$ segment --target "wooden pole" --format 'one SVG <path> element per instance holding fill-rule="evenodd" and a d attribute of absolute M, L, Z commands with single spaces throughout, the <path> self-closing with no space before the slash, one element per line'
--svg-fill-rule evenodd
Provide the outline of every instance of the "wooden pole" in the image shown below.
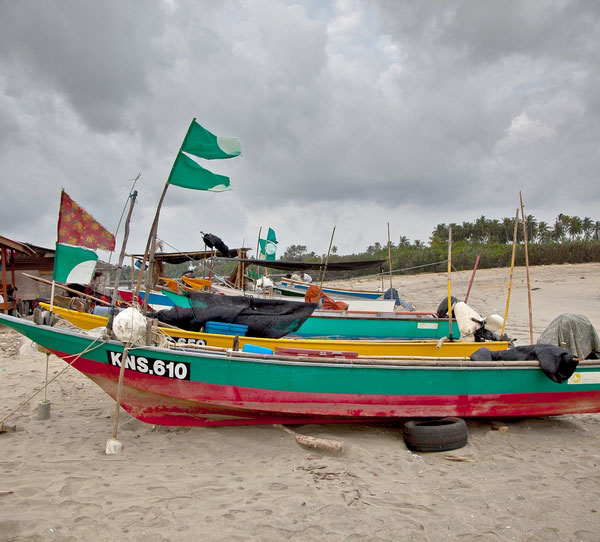
<path fill-rule="evenodd" d="M 466 294 L 464 300 L 465 304 L 467 302 L 471 288 L 478 265 L 480 259 L 480 255 L 478 254 L 476 258 L 474 266 L 471 277 Z"/>
<path fill-rule="evenodd" d="M 389 226 L 389 222 L 387 223 L 388 237 L 388 259 L 389 273 L 390 289 L 394 288 L 393 287 L 392 280 L 392 270 L 391 251 L 390 230 Z"/>
<path fill-rule="evenodd" d="M 519 193 L 520 199 L 521 215 L 522 219 L 524 236 L 525 256 L 526 272 L 527 286 L 528 300 L 529 318 L 530 340 L 530 344 L 533 344 L 533 335 L 532 312 L 531 290 L 530 285 L 529 265 L 528 252 L 528 245 L 527 232 L 526 221 L 524 213 L 524 208 L 521 190 Z"/>
<path fill-rule="evenodd" d="M 77 294 L 79 296 L 88 298 L 105 305 L 109 305 L 110 303 L 106 301 L 70 288 L 59 284 L 57 284 L 53 281 L 48 280 L 41 277 L 34 276 L 27 273 L 22 272 L 21 274 L 36 281 L 51 285 L 54 283 L 56 287 L 69 292 Z"/>
<path fill-rule="evenodd" d="M 449 330 L 449 340 L 452 341 L 453 340 L 452 333 L 452 320 L 451 297 L 451 261 L 452 233 L 452 226 L 449 224 L 448 254 L 448 260 L 447 273 L 448 277 L 447 282 L 447 293 L 448 297 L 447 302 L 447 307 Z"/>
<path fill-rule="evenodd" d="M 515 218 L 513 238 L 513 245 L 512 250 L 510 270 L 507 297 L 506 304 L 502 326 L 501 333 L 501 338 L 504 334 L 505 330 L 505 324 L 507 319 L 509 307 L 512 285 L 512 281 L 515 259 L 516 247 L 518 240 L 518 236 L 519 210 L 517 207 Z"/>
<path fill-rule="evenodd" d="M 135 266 L 135 264 L 134 257 L 135 256 L 131 255 L 131 278 L 130 276 L 131 284 L 131 290 L 133 294 L 134 288 Z"/>
<path fill-rule="evenodd" d="M 130 231 L 130 222 L 137 195 L 137 191 L 134 191 L 130 196 L 130 207 L 126 218 L 124 230 L 124 236 L 115 277 L 113 290 L 111 300 L 108 321 L 107 328 L 111 331 L 114 318 L 114 310 L 118 293 L 118 288 L 120 280 L 124 257 L 125 257 L 125 251 Z"/>
<path fill-rule="evenodd" d="M 121 400 L 122 389 L 123 383 L 124 375 L 128 353 L 131 347 L 131 343 L 127 343 L 123 351 L 121 358 L 121 363 L 119 373 L 117 392 L 113 424 L 112 437 L 113 440 L 116 440 L 117 436 L 119 415 Z"/>
<path fill-rule="evenodd" d="M 334 237 L 336 226 L 334 226 L 333 229 L 327 254 L 324 266 L 322 267 L 321 272 L 319 283 L 319 287 L 322 291 L 322 284 L 324 279 L 324 275 L 328 264 L 328 260 L 332 245 L 332 244 Z"/>
<path fill-rule="evenodd" d="M 141 270 L 133 298 L 135 306 L 141 285 L 141 279 L 145 265 L 147 260 L 149 263 L 146 276 L 146 294 L 144 300 L 144 304 L 143 311 L 147 310 L 149 294 L 151 290 L 152 274 L 152 270 L 158 225 L 160 211 L 165 198 L 169 183 L 170 178 L 177 160 L 177 157 L 173 164 L 160 198 L 147 242 L 142 263 Z M 178 155 L 185 143 L 196 118 L 194 118 L 188 129 L 178 152 Z"/>

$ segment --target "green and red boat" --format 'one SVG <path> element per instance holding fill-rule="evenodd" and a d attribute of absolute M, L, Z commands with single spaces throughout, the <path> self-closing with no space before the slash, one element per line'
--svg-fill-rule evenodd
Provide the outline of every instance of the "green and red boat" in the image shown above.
<path fill-rule="evenodd" d="M 523 417 L 600 412 L 600 360 L 583 360 L 569 379 L 559 384 L 546 376 L 537 361 L 476 362 L 466 358 L 451 359 L 344 357 L 302 357 L 222 350 L 189 349 L 183 346 L 164 348 L 134 345 L 127 356 L 121 400 L 121 404 L 132 416 L 147 423 L 180 426 L 207 426 L 286 423 L 318 423 L 352 421 L 386 421 L 405 418 L 456 416 L 461 417 Z M 115 399 L 117 386 L 124 345 L 120 341 L 106 340 L 61 328 L 55 328 L 0 314 L 0 323 L 9 326 L 49 350 L 87 376 Z"/>

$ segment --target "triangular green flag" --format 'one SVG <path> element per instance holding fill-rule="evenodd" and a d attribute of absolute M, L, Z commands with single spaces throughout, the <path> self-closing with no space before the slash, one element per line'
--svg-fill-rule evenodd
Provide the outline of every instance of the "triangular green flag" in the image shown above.
<path fill-rule="evenodd" d="M 275 233 L 273 229 L 271 228 L 269 228 L 267 236 L 267 240 L 273 242 L 273 243 L 277 243 L 277 241 Z"/>
<path fill-rule="evenodd" d="M 274 230 L 271 228 L 268 229 L 267 239 L 259 239 L 260 252 L 263 257 L 267 260 L 274 261 L 276 258 L 277 242 Z"/>
<path fill-rule="evenodd" d="M 235 157 L 241 155 L 241 145 L 238 138 L 230 137 L 224 138 L 216 136 L 204 128 L 194 119 L 191 124 L 186 137 L 182 145 L 181 150 L 205 159 L 225 159 Z"/>
<path fill-rule="evenodd" d="M 172 169 L 168 181 L 169 184 L 197 190 L 206 190 L 218 192 L 230 190 L 230 181 L 229 177 L 215 174 L 204 168 L 198 164 L 193 160 L 181 152 L 179 152 Z"/>
<path fill-rule="evenodd" d="M 91 280 L 96 264 L 98 257 L 96 253 L 92 250 L 72 245 L 57 243 L 54 259 L 54 265 L 53 280 L 57 282 L 69 283 L 88 284 Z"/>

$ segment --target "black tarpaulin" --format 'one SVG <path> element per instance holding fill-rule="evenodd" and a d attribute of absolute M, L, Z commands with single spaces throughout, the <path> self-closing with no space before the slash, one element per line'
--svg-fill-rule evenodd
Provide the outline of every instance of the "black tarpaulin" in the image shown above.
<path fill-rule="evenodd" d="M 247 336 L 271 338 L 279 338 L 298 330 L 302 324 L 313 312 L 317 308 L 317 304 L 292 301 L 264 299 L 240 296 L 223 296 L 205 292 L 188 292 L 188 296 L 192 306 L 191 310 L 178 307 L 153 313 L 149 316 L 156 318 L 160 321 L 190 331 L 202 331 L 206 323 L 210 321 L 244 325 L 248 327 Z"/>

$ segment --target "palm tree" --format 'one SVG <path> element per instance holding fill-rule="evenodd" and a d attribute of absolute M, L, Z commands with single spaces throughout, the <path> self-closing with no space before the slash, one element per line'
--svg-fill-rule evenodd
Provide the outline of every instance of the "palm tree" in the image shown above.
<path fill-rule="evenodd" d="M 551 239 L 551 231 L 548 224 L 542 220 L 538 225 L 537 236 L 539 243 L 548 243 Z"/>
<path fill-rule="evenodd" d="M 570 220 L 568 227 L 568 231 L 572 239 L 580 237 L 582 232 L 582 222 L 580 218 L 576 216 L 572 216 Z"/>
<path fill-rule="evenodd" d="M 582 226 L 585 240 L 589 241 L 592 235 L 593 231 L 594 223 L 590 217 L 585 217 L 582 222 Z"/>
<path fill-rule="evenodd" d="M 561 221 L 557 220 L 552 231 L 552 239 L 557 242 L 561 242 L 564 239 L 565 235 L 565 227 Z"/>
<path fill-rule="evenodd" d="M 538 228 L 538 224 L 533 215 L 526 215 L 526 221 L 528 238 L 528 242 L 533 242 L 537 236 Z"/>

